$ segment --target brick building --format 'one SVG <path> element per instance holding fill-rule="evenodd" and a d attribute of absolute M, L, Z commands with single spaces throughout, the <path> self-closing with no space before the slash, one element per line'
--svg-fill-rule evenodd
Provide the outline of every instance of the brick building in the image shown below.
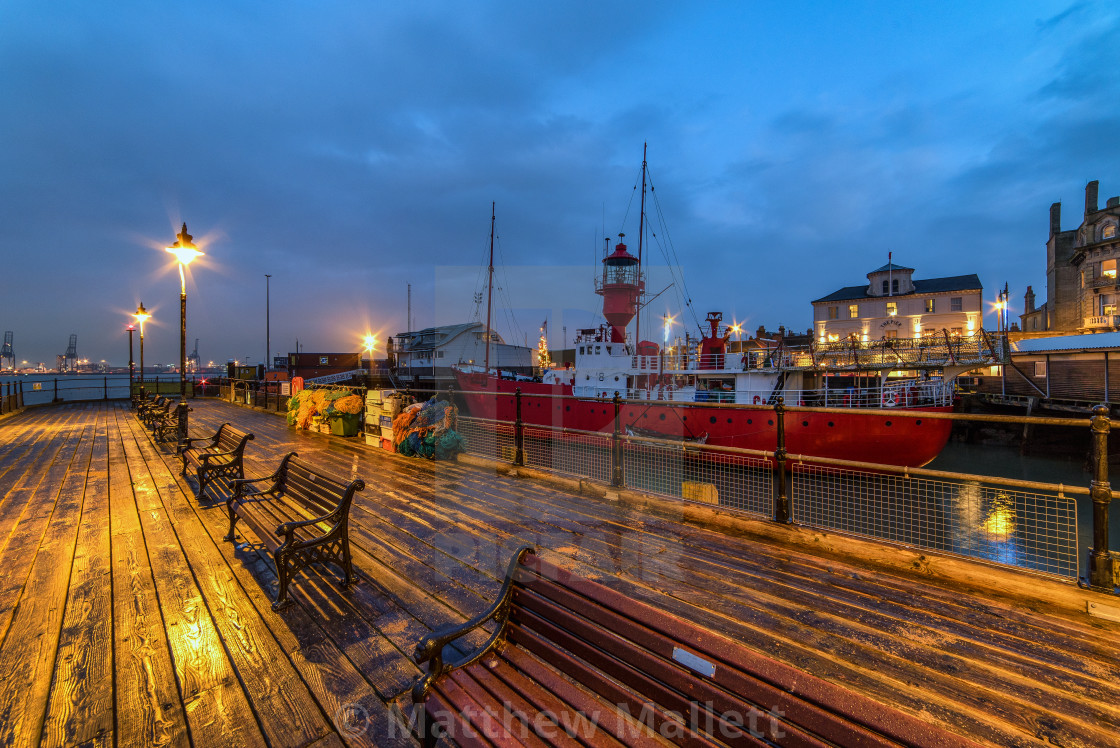
<path fill-rule="evenodd" d="M 1046 271 L 1047 301 L 1036 307 L 1034 290 L 1029 286 L 1025 295 L 1024 313 L 1020 318 L 1021 331 L 1026 334 L 1045 332 L 1060 334 L 1107 332 L 1120 330 L 1120 316 L 1116 313 L 1120 300 L 1120 284 L 1117 273 L 1117 262 L 1120 257 L 1120 197 L 1109 197 L 1103 210 L 1098 207 L 1098 180 L 1086 184 L 1084 218 L 1078 228 L 1061 231 L 1061 203 L 1051 204 Z"/>

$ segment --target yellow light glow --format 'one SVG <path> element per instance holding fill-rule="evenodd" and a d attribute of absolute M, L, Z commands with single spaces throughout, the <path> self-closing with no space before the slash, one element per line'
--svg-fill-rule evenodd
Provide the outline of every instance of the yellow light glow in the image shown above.
<path fill-rule="evenodd" d="M 170 253 L 176 257 L 177 262 L 181 265 L 188 265 L 192 261 L 203 254 L 192 242 L 192 237 L 187 231 L 187 227 L 184 221 L 181 232 L 177 236 L 177 241 L 165 249 Z"/>
<path fill-rule="evenodd" d="M 967 320 L 967 329 L 970 334 L 974 332 L 974 320 L 971 316 Z"/>
<path fill-rule="evenodd" d="M 140 327 L 141 331 L 143 331 L 144 322 L 152 316 L 144 306 L 141 301 L 135 314 L 133 315 Z"/>
<path fill-rule="evenodd" d="M 364 338 L 363 345 L 364 345 L 364 349 L 372 355 L 375 349 L 376 341 L 376 336 L 371 334 L 367 334 Z"/>
<path fill-rule="evenodd" d="M 1005 540 L 1015 532 L 1016 522 L 1014 505 L 1009 497 L 1004 494 L 999 494 L 993 503 L 992 510 L 982 524 L 982 528 L 992 539 Z"/>

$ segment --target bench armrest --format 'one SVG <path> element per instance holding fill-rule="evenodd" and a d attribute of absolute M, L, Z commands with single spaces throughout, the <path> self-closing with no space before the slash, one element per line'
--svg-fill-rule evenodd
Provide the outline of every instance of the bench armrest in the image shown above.
<path fill-rule="evenodd" d="M 283 523 L 277 527 L 276 534 L 287 536 L 286 542 L 291 542 L 292 538 L 290 537 L 295 530 L 301 527 L 313 525 L 317 524 L 321 522 L 326 522 L 337 516 L 341 507 L 336 507 L 335 509 L 321 516 L 310 519 L 299 521 L 292 521 Z"/>
<path fill-rule="evenodd" d="M 298 456 L 296 452 L 289 452 L 282 460 L 277 470 L 271 475 L 262 478 L 250 479 L 243 478 L 239 479 L 235 479 L 230 482 L 231 488 L 231 495 L 228 502 L 231 506 L 233 501 L 240 498 L 244 487 L 249 484 L 272 480 L 273 484 L 271 488 L 265 491 L 266 494 L 275 490 L 279 487 L 283 475 L 291 458 Z"/>
<path fill-rule="evenodd" d="M 416 681 L 411 691 L 414 704 L 425 700 L 432 683 L 439 676 L 452 669 L 464 666 L 478 660 L 497 644 L 503 634 L 508 617 L 513 588 L 513 576 L 525 553 L 535 553 L 533 546 L 522 546 L 512 555 L 504 582 L 496 600 L 488 610 L 462 624 L 443 627 L 422 638 L 415 648 L 412 657 L 416 664 L 429 663 L 428 672 Z M 492 619 L 498 622 L 498 626 L 481 648 L 453 663 L 445 664 L 442 655 L 444 647 Z"/>

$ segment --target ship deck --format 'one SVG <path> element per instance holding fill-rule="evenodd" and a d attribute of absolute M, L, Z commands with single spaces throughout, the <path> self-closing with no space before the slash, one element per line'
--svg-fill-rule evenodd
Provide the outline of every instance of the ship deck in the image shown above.
<path fill-rule="evenodd" d="M 425 632 L 479 613 L 496 592 L 507 557 L 521 543 L 539 543 L 546 558 L 681 615 L 774 657 L 990 745 L 1120 746 L 1120 625 L 1076 611 L 1077 588 L 961 561 L 944 563 L 958 574 L 903 570 L 915 553 L 746 520 L 702 523 L 631 503 L 577 495 L 540 481 L 514 478 L 474 464 L 407 459 L 340 437 L 291 431 L 277 416 L 212 401 L 194 401 L 191 432 L 201 434 L 228 420 L 257 435 L 246 451 L 247 473 L 264 476 L 291 449 L 337 478 L 363 477 L 368 484 L 351 509 L 351 535 L 361 582 L 349 593 L 340 592 L 333 571 L 316 569 L 293 583 L 294 606 L 278 614 L 270 609 L 276 570 L 260 545 L 223 541 L 228 522 L 222 502 L 196 500 L 178 473 L 178 461 L 153 443 L 123 402 L 38 407 L 0 422 L 0 745 L 387 746 L 416 744 L 395 721 L 417 670 L 407 655 Z"/>

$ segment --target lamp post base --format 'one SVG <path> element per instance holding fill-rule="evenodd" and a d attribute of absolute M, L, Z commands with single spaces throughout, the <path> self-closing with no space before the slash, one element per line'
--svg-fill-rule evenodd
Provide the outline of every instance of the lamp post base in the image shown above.
<path fill-rule="evenodd" d="M 177 440 L 176 455 L 180 454 L 187 443 L 188 414 L 190 410 L 186 403 L 185 399 L 181 399 L 177 406 Z"/>

